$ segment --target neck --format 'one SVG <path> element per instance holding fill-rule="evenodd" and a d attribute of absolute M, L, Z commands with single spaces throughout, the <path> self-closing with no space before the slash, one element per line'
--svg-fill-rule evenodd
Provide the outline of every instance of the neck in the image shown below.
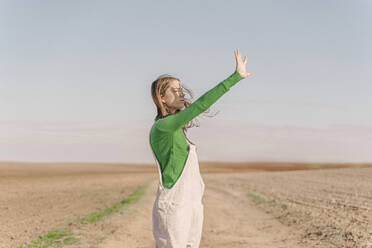
<path fill-rule="evenodd" d="M 175 111 L 178 109 L 170 109 L 169 112 L 170 110 L 169 114 L 173 114 L 177 112 Z"/>

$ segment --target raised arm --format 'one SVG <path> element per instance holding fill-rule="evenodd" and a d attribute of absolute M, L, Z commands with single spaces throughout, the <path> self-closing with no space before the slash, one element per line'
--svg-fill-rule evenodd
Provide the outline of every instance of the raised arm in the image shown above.
<path fill-rule="evenodd" d="M 158 120 L 156 127 L 160 130 L 164 132 L 173 132 L 181 128 L 185 125 L 190 121 L 206 110 L 228 91 L 233 86 L 238 82 L 252 73 L 250 72 L 247 73 L 245 68 L 246 62 L 246 55 L 243 63 L 241 57 L 239 50 L 236 51 L 234 51 L 236 59 L 237 64 L 236 69 L 233 74 L 205 93 L 195 101 L 187 107 L 179 112 Z"/>

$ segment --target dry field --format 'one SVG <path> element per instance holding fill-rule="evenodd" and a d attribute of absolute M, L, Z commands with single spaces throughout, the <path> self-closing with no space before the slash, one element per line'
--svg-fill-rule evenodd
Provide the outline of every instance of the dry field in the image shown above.
<path fill-rule="evenodd" d="M 293 247 L 354 247 L 367 248 L 372 247 L 372 164 L 337 164 L 263 163 L 200 163 L 202 175 L 205 182 L 203 235 L 200 247 L 288 248 Z M 155 247 L 151 231 L 151 212 L 159 176 L 154 165 L 142 165 L 78 163 L 32 163 L 0 162 L 0 248 L 37 247 L 90 247 L 110 248 L 129 247 L 137 248 Z M 131 196 L 142 185 L 148 185 L 139 199 L 93 223 L 76 223 L 76 219 L 107 208 Z M 29 245 L 54 229 L 70 231 L 68 235 L 55 240 L 50 246 Z"/>

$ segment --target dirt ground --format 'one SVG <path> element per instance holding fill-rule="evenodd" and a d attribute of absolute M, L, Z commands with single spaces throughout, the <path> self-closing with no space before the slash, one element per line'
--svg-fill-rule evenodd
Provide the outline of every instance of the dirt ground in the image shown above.
<path fill-rule="evenodd" d="M 289 163 L 200 163 L 202 175 L 206 186 L 203 200 L 204 206 L 204 219 L 203 234 L 200 247 L 261 247 L 275 248 L 306 247 L 372 247 L 372 164 L 311 164 Z M 125 247 L 155 247 L 151 227 L 151 212 L 158 182 L 158 177 L 155 165 L 96 164 L 70 163 L 30 163 L 0 162 L 0 248 L 11 248 L 29 244 L 33 240 L 55 228 L 69 228 L 78 242 L 64 247 L 114 248 Z M 137 202 L 125 209 L 111 214 L 94 224 L 70 224 L 75 219 L 108 207 L 126 198 L 141 185 L 148 182 L 150 182 L 143 197 Z"/>

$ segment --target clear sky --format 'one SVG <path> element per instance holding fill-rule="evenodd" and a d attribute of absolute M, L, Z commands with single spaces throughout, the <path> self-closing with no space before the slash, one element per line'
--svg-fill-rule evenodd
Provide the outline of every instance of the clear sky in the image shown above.
<path fill-rule="evenodd" d="M 211 107 L 212 111 L 221 111 L 213 118 L 200 118 L 200 127 L 190 129 L 187 134 L 198 147 L 199 160 L 235 161 L 372 162 L 372 156 L 372 21 L 372 2 L 367 0 L 345 1 L 340 0 L 293 1 L 135 1 L 14 1 L 0 1 L 0 160 L 39 161 L 93 161 L 148 163 L 154 162 L 148 143 L 148 133 L 156 113 L 150 94 L 151 83 L 158 75 L 166 73 L 179 77 L 183 83 L 193 91 L 195 100 L 205 92 L 230 75 L 235 69 L 234 48 L 248 57 L 247 68 L 254 73 L 237 84 Z"/>

